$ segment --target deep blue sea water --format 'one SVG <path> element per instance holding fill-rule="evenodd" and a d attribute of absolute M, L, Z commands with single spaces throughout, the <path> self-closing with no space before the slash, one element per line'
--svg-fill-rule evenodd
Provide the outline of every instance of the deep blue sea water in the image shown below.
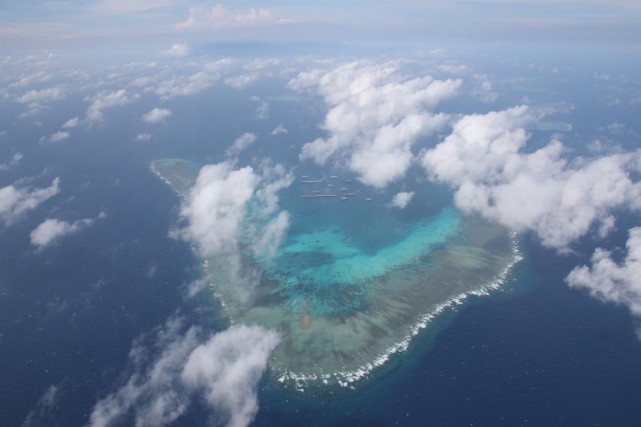
<path fill-rule="evenodd" d="M 142 144 L 132 141 L 139 129 L 111 125 L 99 131 L 78 129 L 70 140 L 54 146 L 35 143 L 42 132 L 17 122 L 3 123 L 14 143 L 25 155 L 24 165 L 1 176 L 2 187 L 23 176 L 37 176 L 34 185 L 46 186 L 55 175 L 61 178 L 62 192 L 18 223 L 0 230 L 0 425 L 20 426 L 33 410 L 33 425 L 62 426 L 84 425 L 93 405 L 122 379 L 132 341 L 177 313 L 214 331 L 225 327 L 212 300 L 186 300 L 184 285 L 199 276 L 198 263 L 187 243 L 168 238 L 168 231 L 177 223 L 179 202 L 175 194 L 147 170 L 151 159 L 163 157 L 182 157 L 205 162 L 217 162 L 229 142 L 248 129 L 267 134 L 279 118 L 290 130 L 286 145 L 296 147 L 321 133 L 313 124 L 323 119 L 313 107 L 301 113 L 299 104 L 271 102 L 272 121 L 257 122 L 251 114 L 255 104 L 228 88 L 217 88 L 217 101 L 204 97 L 173 100 L 174 125 L 155 131 L 153 144 Z M 415 339 L 407 352 L 397 356 L 374 378 L 358 386 L 357 390 L 328 390 L 320 396 L 285 390 L 265 377 L 259 386 L 260 409 L 254 424 L 258 426 L 339 425 L 383 426 L 400 425 L 469 426 L 638 426 L 641 414 L 641 342 L 637 336 L 637 324 L 625 308 L 602 303 L 567 287 L 562 280 L 575 265 L 587 263 L 595 243 L 587 239 L 579 245 L 575 254 L 560 256 L 525 235 L 520 240 L 525 259 L 514 269 L 503 290 L 486 298 L 476 298 L 446 313 Z M 96 216 L 101 211 L 107 215 L 95 225 L 40 253 L 29 244 L 28 233 L 47 217 L 74 219 Z M 578 133 L 568 139 L 579 150 L 582 136 L 599 132 L 594 117 L 606 125 L 620 117 L 616 111 L 585 107 L 592 97 L 568 88 L 568 99 L 578 105 L 574 125 Z M 145 99 L 126 112 L 110 111 L 109 120 L 116 123 L 141 114 L 156 104 Z M 209 416 L 197 401 L 178 425 L 206 425 Z M 38 402 L 52 384 L 60 389 L 56 405 L 39 413 Z M 618 230 L 606 243 L 610 248 L 625 243 L 625 224 L 635 225 L 635 219 L 625 217 Z M 43 126 L 53 126 L 69 117 L 54 109 Z M 293 164 L 298 151 L 284 149 L 276 160 Z M 67 109 L 83 109 L 82 99 L 64 100 Z M 274 151 L 274 147 L 257 146 L 254 155 Z M 270 97 L 269 86 L 258 90 L 259 96 Z M 265 145 L 284 143 L 265 136 Z"/>

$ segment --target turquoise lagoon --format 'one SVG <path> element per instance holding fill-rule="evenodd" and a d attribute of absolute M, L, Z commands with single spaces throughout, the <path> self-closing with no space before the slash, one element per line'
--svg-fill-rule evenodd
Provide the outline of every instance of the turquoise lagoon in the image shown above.
<path fill-rule="evenodd" d="M 280 205 L 291 214 L 290 230 L 273 259 L 256 259 L 247 250 L 242 253 L 243 270 L 259 282 L 251 285 L 251 300 L 241 300 L 239 289 L 250 284 L 233 282 L 225 260 L 213 258 L 203 260 L 204 271 L 212 290 L 223 306 L 231 323 L 263 326 L 280 331 L 282 341 L 270 358 L 271 373 L 281 382 L 300 389 L 310 384 L 336 384 L 350 386 L 383 364 L 395 353 L 405 350 L 413 337 L 442 311 L 459 303 L 469 295 L 484 295 L 500 286 L 511 268 L 519 259 L 515 236 L 504 229 L 473 216 L 467 216 L 445 203 L 426 214 L 403 218 L 393 209 L 388 207 L 380 194 L 369 195 L 356 184 L 336 178 L 316 179 L 320 182 L 304 183 L 299 180 L 281 194 Z M 152 162 L 151 169 L 180 195 L 187 197 L 200 169 L 193 163 L 177 159 L 164 159 Z M 336 193 L 334 198 L 300 198 L 304 195 Z M 340 195 L 345 191 L 355 194 L 343 200 Z M 247 222 L 253 227 L 259 226 L 248 215 Z"/>

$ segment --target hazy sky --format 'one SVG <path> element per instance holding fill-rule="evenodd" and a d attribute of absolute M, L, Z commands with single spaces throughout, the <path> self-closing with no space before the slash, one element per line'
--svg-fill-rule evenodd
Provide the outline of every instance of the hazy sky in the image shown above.
<path fill-rule="evenodd" d="M 335 43 L 356 44 L 436 41 L 440 40 L 537 41 L 615 41 L 638 43 L 641 39 L 641 2 L 634 0 L 455 0 L 321 1 L 294 1 L 290 0 L 217 2 L 197 0 L 41 0 L 10 1 L 0 1 L 0 36 L 3 40 L 3 50 L 120 46 L 178 43 L 253 42 L 300 43 Z"/>

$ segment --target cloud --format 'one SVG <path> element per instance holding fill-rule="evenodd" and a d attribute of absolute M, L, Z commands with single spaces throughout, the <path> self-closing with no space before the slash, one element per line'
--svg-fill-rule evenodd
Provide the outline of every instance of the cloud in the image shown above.
<path fill-rule="evenodd" d="M 317 87 L 329 109 L 322 127 L 330 135 L 304 144 L 300 160 L 310 159 L 322 166 L 331 158 L 338 158 L 338 163 L 344 164 L 355 173 L 361 182 L 381 189 L 404 176 L 413 162 L 412 146 L 419 138 L 431 135 L 447 123 L 448 116 L 429 112 L 437 104 L 456 95 L 461 85 L 461 80 L 436 80 L 429 76 L 410 79 L 403 76 L 396 63 L 375 64 L 354 62 L 339 67 L 329 72 L 309 71 L 301 73 L 288 84 L 297 91 Z"/>
<path fill-rule="evenodd" d="M 145 346 L 146 337 L 142 337 L 135 341 L 129 355 L 129 360 L 133 370 L 125 384 L 96 403 L 89 417 L 89 427 L 99 427 L 113 425 L 124 420 L 132 411 L 135 425 L 147 425 L 162 426 L 174 421 L 183 414 L 189 404 L 187 392 L 183 386 L 179 376 L 190 353 L 199 345 L 198 330 L 193 327 L 182 333 L 183 321 L 180 317 L 172 317 L 161 327 L 156 330 L 152 342 L 149 346 Z M 158 349 L 159 355 L 149 354 L 152 349 Z M 147 367 L 144 361 L 151 359 Z"/>
<path fill-rule="evenodd" d="M 393 198 L 390 204 L 393 208 L 394 207 L 401 209 L 405 209 L 415 195 L 415 192 L 398 192 Z"/>
<path fill-rule="evenodd" d="M 96 13 L 101 14 L 123 15 L 150 11 L 156 9 L 169 6 L 176 4 L 176 0 L 138 0 L 134 1 L 126 0 L 98 0 L 91 6 Z"/>
<path fill-rule="evenodd" d="M 226 78 L 225 80 L 225 84 L 232 87 L 239 89 L 243 89 L 249 86 L 255 82 L 260 78 L 260 74 L 256 72 L 250 72 Z"/>
<path fill-rule="evenodd" d="M 281 124 L 278 125 L 278 126 L 274 128 L 271 132 L 271 135 L 276 136 L 282 134 L 287 134 L 288 132 L 288 130 Z"/>
<path fill-rule="evenodd" d="M 96 403 L 89 418 L 89 425 L 93 427 L 109 425 L 124 421 L 128 415 L 134 416 L 133 424 L 161 426 L 170 424 L 179 418 L 189 406 L 191 399 L 202 397 L 212 411 L 216 423 L 235 427 L 246 426 L 253 420 L 258 408 L 256 392 L 257 384 L 266 368 L 269 355 L 279 342 L 277 333 L 259 327 L 235 326 L 203 339 L 204 333 L 200 328 L 193 326 L 183 332 L 185 322 L 179 317 L 172 317 L 156 331 L 150 343 L 144 336 L 135 341 L 128 358 L 134 370 L 122 386 Z M 159 355 L 150 354 L 150 349 L 159 349 Z"/>
<path fill-rule="evenodd" d="M 51 135 L 47 138 L 41 138 L 40 142 L 49 142 L 53 143 L 58 142 L 69 139 L 70 137 L 70 132 L 58 131 Z"/>
<path fill-rule="evenodd" d="M 154 92 L 162 98 L 160 99 L 168 99 L 172 97 L 192 95 L 200 92 L 214 85 L 219 78 L 219 76 L 210 72 L 199 71 L 189 76 L 178 76 L 167 79 L 160 82 Z"/>
<path fill-rule="evenodd" d="M 236 139 L 232 144 L 227 150 L 226 152 L 228 156 L 234 156 L 238 154 L 243 151 L 257 140 L 257 135 L 254 133 L 246 132 Z"/>
<path fill-rule="evenodd" d="M 219 264 L 221 273 L 216 281 L 238 303 L 242 305 L 247 303 L 251 300 L 256 279 L 254 271 L 242 263 L 241 245 L 264 248 L 268 246 L 255 246 L 262 240 L 265 233 L 271 233 L 274 238 L 284 235 L 285 231 L 277 228 L 284 225 L 283 217 L 270 227 L 266 227 L 278 210 L 278 192 L 291 184 L 294 178 L 280 165 L 263 164 L 257 172 L 250 166 L 234 169 L 232 161 L 202 167 L 197 180 L 190 194 L 181 207 L 181 216 L 187 222 L 183 228 L 173 233 L 173 235 L 195 243 L 201 256 Z M 266 249 L 263 255 L 269 255 L 270 251 Z"/>
<path fill-rule="evenodd" d="M 28 86 L 32 84 L 37 83 L 49 81 L 52 79 L 52 75 L 49 74 L 43 71 L 38 71 L 30 74 L 24 75 L 19 78 L 19 79 L 8 85 L 8 88 L 15 88 Z"/>
<path fill-rule="evenodd" d="M 79 117 L 73 117 L 65 122 L 62 126 L 62 128 L 74 128 L 78 126 L 80 122 L 80 121 Z"/>
<path fill-rule="evenodd" d="M 594 251 L 590 267 L 584 266 L 574 268 L 565 280 L 571 288 L 585 289 L 589 291 L 591 295 L 603 301 L 626 305 L 634 315 L 641 316 L 641 227 L 636 227 L 629 230 L 629 237 L 626 244 L 627 252 L 626 258 L 619 263 L 612 259 L 612 255 L 609 251 L 599 248 Z"/>
<path fill-rule="evenodd" d="M 487 75 L 475 74 L 474 78 L 479 84 L 472 90 L 471 95 L 476 98 L 482 102 L 486 103 L 490 103 L 495 101 L 498 99 L 499 95 L 493 88 L 491 81 Z"/>
<path fill-rule="evenodd" d="M 195 7 L 189 8 L 189 14 L 186 20 L 175 25 L 176 29 L 181 30 L 191 30 L 221 28 L 238 27 L 242 27 L 270 23 L 274 22 L 271 13 L 268 9 L 251 9 L 243 11 L 230 11 L 220 4 L 217 4 L 210 8 Z"/>
<path fill-rule="evenodd" d="M 285 170 L 283 166 L 279 164 L 273 164 L 268 161 L 264 161 L 260 167 L 261 185 L 256 188 L 255 196 L 259 204 L 257 211 L 258 216 L 264 218 L 274 213 L 278 210 L 278 205 L 279 201 L 278 194 L 281 190 L 290 186 L 293 181 L 293 176 Z"/>
<path fill-rule="evenodd" d="M 223 415 L 229 427 L 242 427 L 250 424 L 258 410 L 258 405 L 255 388 L 267 366 L 268 357 L 280 341 L 278 334 L 257 326 L 232 326 L 227 330 L 215 335 L 206 343 L 196 348 L 190 355 L 181 375 L 182 380 L 189 388 L 197 390 L 204 394 L 206 401 L 219 415 Z"/>
<path fill-rule="evenodd" d="M 104 121 L 104 117 L 103 110 L 117 106 L 122 106 L 130 103 L 140 98 L 140 94 L 129 95 L 126 89 L 120 89 L 120 90 L 109 92 L 102 92 L 88 99 L 91 103 L 87 110 L 86 117 L 88 122 L 92 123 Z"/>
<path fill-rule="evenodd" d="M 547 145 L 532 152 L 524 153 L 525 144 L 530 137 L 525 130 L 525 126 L 537 119 L 527 107 L 519 106 L 507 110 L 479 115 L 468 115 L 461 118 L 454 124 L 452 133 L 434 148 L 425 152 L 422 161 L 424 168 L 432 180 L 448 184 L 455 189 L 455 204 L 466 212 L 477 213 L 517 231 L 530 230 L 536 232 L 545 246 L 566 250 L 571 243 L 585 235 L 594 227 L 598 227 L 600 235 L 605 235 L 614 224 L 613 210 L 620 208 L 641 209 L 641 184 L 630 179 L 630 171 L 639 171 L 641 167 L 641 152 L 615 154 L 595 159 L 578 159 L 570 163 L 562 157 L 563 145 L 556 137 Z"/>
<path fill-rule="evenodd" d="M 66 94 L 65 90 L 60 87 L 55 87 L 39 90 L 30 90 L 21 95 L 16 97 L 15 101 L 22 104 L 27 104 L 27 111 L 21 114 L 20 117 L 27 117 L 36 114 L 48 103 L 65 98 Z"/>
<path fill-rule="evenodd" d="M 0 164 L 0 171 L 3 171 L 8 170 L 11 168 L 19 165 L 24 157 L 22 153 L 21 152 L 17 152 L 15 153 L 14 153 L 11 159 L 8 163 Z"/>
<path fill-rule="evenodd" d="M 136 136 L 136 140 L 139 141 L 148 141 L 151 139 L 152 135 L 149 133 L 140 133 Z"/>
<path fill-rule="evenodd" d="M 190 47 L 184 44 L 177 43 L 175 44 L 174 44 L 168 49 L 164 52 L 165 55 L 177 57 L 183 57 L 188 56 L 191 52 Z"/>
<path fill-rule="evenodd" d="M 29 412 L 22 425 L 23 427 L 36 426 L 46 424 L 45 420 L 57 403 L 59 398 L 60 392 L 59 386 L 51 384 L 39 399 L 34 409 Z"/>
<path fill-rule="evenodd" d="M 143 120 L 148 123 L 153 124 L 157 124 L 163 122 L 173 114 L 171 110 L 163 108 L 155 108 L 148 112 L 143 115 Z"/>
<path fill-rule="evenodd" d="M 23 95 L 16 97 L 16 101 L 23 104 L 29 104 L 33 103 L 42 102 L 53 101 L 62 99 L 66 96 L 65 92 L 62 88 L 58 87 L 39 90 L 30 90 L 24 93 Z"/>
<path fill-rule="evenodd" d="M 268 119 L 269 117 L 269 110 L 270 106 L 268 102 L 263 100 L 259 104 L 256 109 L 256 115 L 258 119 L 263 120 Z"/>
<path fill-rule="evenodd" d="M 277 252 L 286 234 L 290 224 L 290 217 L 288 212 L 282 211 L 265 226 L 261 236 L 260 234 L 257 240 L 253 245 L 252 249 L 255 255 L 260 258 L 273 259 Z"/>
<path fill-rule="evenodd" d="M 524 146 L 529 137 L 525 129 L 527 124 L 532 123 L 535 119 L 526 106 L 521 106 L 498 112 L 493 112 L 483 115 L 467 115 L 457 121 L 454 125 L 452 133 L 443 141 L 434 148 L 426 152 L 423 158 L 423 165 L 433 178 L 459 186 L 468 181 L 477 181 L 490 177 L 499 176 L 505 167 Z"/>
<path fill-rule="evenodd" d="M 34 209 L 45 201 L 59 193 L 59 178 L 55 178 L 52 182 L 51 186 L 38 189 L 27 187 L 19 187 L 12 185 L 0 188 L 0 219 L 6 224 L 10 224 L 14 222 L 24 214 Z"/>
<path fill-rule="evenodd" d="M 203 255 L 208 255 L 229 252 L 236 253 L 242 222 L 246 214 L 246 207 L 254 192 L 259 182 L 259 178 L 251 167 L 245 167 L 234 170 L 231 163 L 221 163 L 213 165 L 206 165 L 200 171 L 195 185 L 192 189 L 188 201 L 182 206 L 181 215 L 189 220 L 188 226 L 182 230 L 182 236 L 199 243 L 199 248 Z"/>
<path fill-rule="evenodd" d="M 50 245 L 64 236 L 75 233 L 93 224 L 94 220 L 90 219 L 84 219 L 72 222 L 60 221 L 56 219 L 47 219 L 36 227 L 30 234 L 30 238 L 31 244 L 41 249 Z"/>
<path fill-rule="evenodd" d="M 611 78 L 612 77 L 608 74 L 604 73 L 600 73 L 594 72 L 593 75 L 594 79 L 605 81 L 609 81 Z"/>

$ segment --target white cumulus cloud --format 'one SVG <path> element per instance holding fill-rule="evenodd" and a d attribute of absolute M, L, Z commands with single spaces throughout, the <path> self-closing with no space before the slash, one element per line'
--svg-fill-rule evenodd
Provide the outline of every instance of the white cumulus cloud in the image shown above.
<path fill-rule="evenodd" d="M 231 87 L 237 88 L 238 89 L 242 89 L 246 88 L 255 82 L 259 79 L 261 75 L 257 72 L 248 72 L 250 73 L 245 73 L 238 75 L 229 77 L 225 79 L 225 84 Z"/>
<path fill-rule="evenodd" d="M 414 196 L 416 192 L 398 192 L 393 198 L 390 204 L 392 206 L 400 209 L 404 209 L 410 202 Z"/>
<path fill-rule="evenodd" d="M 235 170 L 230 163 L 220 163 L 213 165 L 206 165 L 201 169 L 196 183 L 192 190 L 188 200 L 181 209 L 181 215 L 189 220 L 188 226 L 182 230 L 183 236 L 199 243 L 201 252 L 205 255 L 228 252 L 238 252 L 237 244 L 241 229 L 241 225 L 246 213 L 247 204 L 251 198 L 259 182 L 259 178 L 251 167 L 245 167 Z"/>
<path fill-rule="evenodd" d="M 55 219 L 47 219 L 36 227 L 30 234 L 30 238 L 31 244 L 40 248 L 43 248 L 50 245 L 64 236 L 77 232 L 86 227 L 91 225 L 94 221 L 91 219 L 86 219 L 70 222 L 62 221 Z"/>
<path fill-rule="evenodd" d="M 523 127 L 535 119 L 526 106 L 521 106 L 498 112 L 464 116 L 455 123 L 451 134 L 435 147 L 423 153 L 423 165 L 431 179 L 448 184 L 454 188 L 456 205 L 467 212 L 475 212 L 515 230 L 531 230 L 537 233 L 544 245 L 565 251 L 574 240 L 586 235 L 594 226 L 599 227 L 599 233 L 604 236 L 614 224 L 613 211 L 619 208 L 641 209 L 641 183 L 632 180 L 630 172 L 641 170 L 641 153 L 619 153 L 595 159 L 579 159 L 571 163 L 563 158 L 563 144 L 555 138 L 547 145 L 532 152 L 524 152 L 525 145 L 530 137 Z"/>
<path fill-rule="evenodd" d="M 143 120 L 148 123 L 153 124 L 157 124 L 163 122 L 173 114 L 171 110 L 163 108 L 154 108 L 143 115 Z"/>
<path fill-rule="evenodd" d="M 181 374 L 183 382 L 190 388 L 201 392 L 210 406 L 224 418 L 228 427 L 243 427 L 250 424 L 258 410 L 258 403 L 255 390 L 258 382 L 266 368 L 269 355 L 279 343 L 279 337 L 277 333 L 255 326 L 232 326 L 227 330 L 215 335 L 207 342 L 196 348 L 190 355 Z"/>
<path fill-rule="evenodd" d="M 412 146 L 421 137 L 429 136 L 447 124 L 448 116 L 441 114 L 434 114 L 430 111 L 439 103 L 456 95 L 461 85 L 461 80 L 436 80 L 429 76 L 414 78 L 406 78 L 395 63 L 374 64 L 353 62 L 328 72 L 308 71 L 301 73 L 288 84 L 297 91 L 317 87 L 329 109 L 322 127 L 330 135 L 325 138 L 319 138 L 303 145 L 301 160 L 310 159 L 321 165 L 336 157 L 356 174 L 361 182 L 381 189 L 404 176 L 414 160 Z"/>
<path fill-rule="evenodd" d="M 181 214 L 187 224 L 174 235 L 195 243 L 202 256 L 220 264 L 227 277 L 218 283 L 240 304 L 248 303 L 251 299 L 255 282 L 254 272 L 244 267 L 241 254 L 241 245 L 243 241 L 248 247 L 261 249 L 261 255 L 267 256 L 273 252 L 268 245 L 259 245 L 266 233 L 270 233 L 274 239 L 281 238 L 285 233 L 284 226 L 289 224 L 283 216 L 271 223 L 273 216 L 278 217 L 278 192 L 291 184 L 293 178 L 281 165 L 263 164 L 258 173 L 250 166 L 234 169 L 232 161 L 204 166 L 200 171 L 197 181 L 190 194 L 183 204 Z"/>
<path fill-rule="evenodd" d="M 634 315 L 641 316 L 641 227 L 636 227 L 629 230 L 629 237 L 626 244 L 627 254 L 620 264 L 613 260 L 610 252 L 600 248 L 596 249 L 591 259 L 592 265 L 577 267 L 567 276 L 566 281 L 570 287 L 588 290 L 592 296 L 604 301 L 626 305 Z"/>

